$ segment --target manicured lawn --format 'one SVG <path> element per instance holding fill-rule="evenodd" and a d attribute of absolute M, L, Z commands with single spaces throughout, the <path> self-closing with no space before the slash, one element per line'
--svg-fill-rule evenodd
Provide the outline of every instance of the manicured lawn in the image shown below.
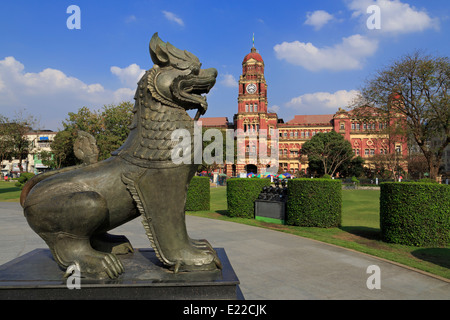
<path fill-rule="evenodd" d="M 273 224 L 257 221 L 253 219 L 233 218 L 227 216 L 226 187 L 211 187 L 211 211 L 189 212 L 189 214 L 205 217 L 225 220 L 272 229 L 297 235 L 340 246 L 396 262 L 446 278 L 450 280 L 450 246 L 439 248 L 417 247 L 386 243 L 380 240 L 379 217 L 379 190 L 343 190 L 342 226 L 338 228 L 322 228 L 300 227 Z"/>
<path fill-rule="evenodd" d="M 18 202 L 20 197 L 21 189 L 15 186 L 15 181 L 8 182 L 2 181 L 0 181 L 0 201 L 17 202 Z"/>
<path fill-rule="evenodd" d="M 347 227 L 354 226 L 360 226 L 379 229 L 379 202 L 380 190 L 343 190 L 343 218 L 342 225 Z"/>

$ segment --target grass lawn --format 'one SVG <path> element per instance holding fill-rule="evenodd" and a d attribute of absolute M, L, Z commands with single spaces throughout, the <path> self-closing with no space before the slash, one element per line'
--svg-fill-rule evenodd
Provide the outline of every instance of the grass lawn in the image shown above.
<path fill-rule="evenodd" d="M 211 187 L 211 202 L 209 211 L 188 212 L 188 214 L 210 218 L 219 219 L 281 231 L 351 249 L 396 262 L 446 278 L 450 280 L 450 246 L 439 248 L 417 247 L 385 243 L 380 240 L 379 217 L 379 190 L 343 190 L 342 226 L 338 228 L 322 228 L 300 227 L 272 224 L 252 219 L 232 218 L 227 215 L 226 187 Z M 0 181 L 0 201 L 18 202 L 21 190 L 15 186 L 13 182 L 6 182 Z"/>
<path fill-rule="evenodd" d="M 290 226 L 267 223 L 250 219 L 227 217 L 226 187 L 211 187 L 211 202 L 210 211 L 188 212 L 192 215 L 224 220 L 277 230 L 355 250 L 431 273 L 450 280 L 450 246 L 440 248 L 418 247 L 386 243 L 380 240 L 379 217 L 379 190 L 343 190 L 342 226 L 338 228 L 318 228 Z"/>
<path fill-rule="evenodd" d="M 19 202 L 20 195 L 21 191 L 21 189 L 15 186 L 15 181 L 8 182 L 2 181 L 0 181 L 0 201 L 17 202 Z"/>

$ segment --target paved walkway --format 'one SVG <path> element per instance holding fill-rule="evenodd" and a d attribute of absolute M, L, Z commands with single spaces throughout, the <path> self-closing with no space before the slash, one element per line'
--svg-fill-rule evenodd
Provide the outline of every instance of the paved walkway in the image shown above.
<path fill-rule="evenodd" d="M 223 221 L 187 216 L 188 230 L 192 238 L 207 238 L 214 247 L 223 247 L 240 281 L 240 287 L 245 299 L 285 300 L 314 299 L 364 299 L 368 300 L 395 299 L 450 299 L 450 282 L 439 279 L 369 256 L 327 244 L 275 231 Z M 47 248 L 45 243 L 30 229 L 23 215 L 19 203 L 0 202 L 0 265 L 37 248 Z M 139 218 L 118 228 L 110 233 L 126 235 L 136 249 L 149 247 L 149 242 L 145 235 Z M 376 264 L 381 270 L 381 288 L 369 290 L 366 283 L 371 274 L 367 274 L 367 267 Z"/>

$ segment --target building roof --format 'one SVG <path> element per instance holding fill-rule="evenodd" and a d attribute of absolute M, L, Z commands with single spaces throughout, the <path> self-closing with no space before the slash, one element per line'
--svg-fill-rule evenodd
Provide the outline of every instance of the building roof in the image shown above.
<path fill-rule="evenodd" d="M 203 127 L 227 127 L 228 125 L 228 118 L 226 117 L 204 117 L 199 119 L 199 123 L 201 121 Z"/>
<path fill-rule="evenodd" d="M 330 123 L 333 118 L 334 114 L 327 114 L 323 115 L 295 115 L 293 119 L 286 122 L 288 124 L 305 124 L 326 123 Z"/>
<path fill-rule="evenodd" d="M 254 47 L 252 47 L 251 52 L 244 57 L 243 63 L 247 62 L 248 60 L 252 58 L 256 60 L 256 61 L 263 62 L 263 60 L 261 56 L 256 50 Z"/>

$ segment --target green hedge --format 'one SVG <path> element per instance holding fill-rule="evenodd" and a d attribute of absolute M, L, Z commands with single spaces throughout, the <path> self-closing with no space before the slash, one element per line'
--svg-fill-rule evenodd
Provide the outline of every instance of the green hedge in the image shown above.
<path fill-rule="evenodd" d="M 20 188 L 21 189 L 22 189 L 24 185 L 25 185 L 27 181 L 31 179 L 35 174 L 30 172 L 24 172 L 23 174 L 22 172 L 15 185 L 15 186 Z"/>
<path fill-rule="evenodd" d="M 254 218 L 254 203 L 261 192 L 264 186 L 270 186 L 271 182 L 269 179 L 251 178 L 232 178 L 227 180 L 227 200 L 228 214 L 232 217 Z"/>
<path fill-rule="evenodd" d="M 208 177 L 204 177 L 194 176 L 191 180 L 187 192 L 186 206 L 185 209 L 187 211 L 199 211 L 210 210 L 210 180 Z"/>
<path fill-rule="evenodd" d="M 340 180 L 326 179 L 296 179 L 288 180 L 287 188 L 286 220 L 286 224 L 307 227 L 337 227 L 341 225 L 342 213 L 342 185 Z"/>
<path fill-rule="evenodd" d="M 380 185 L 380 225 L 382 240 L 386 242 L 417 246 L 444 246 L 450 244 L 450 186 L 431 183 L 403 182 L 385 182 Z"/>

